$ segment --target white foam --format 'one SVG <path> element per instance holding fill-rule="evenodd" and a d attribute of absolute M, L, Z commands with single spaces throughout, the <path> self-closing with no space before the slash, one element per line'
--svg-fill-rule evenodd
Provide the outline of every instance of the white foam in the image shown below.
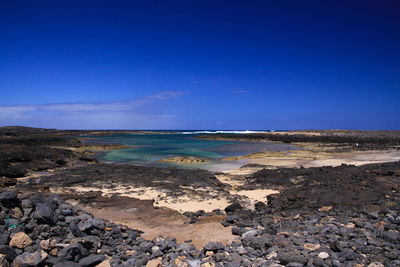
<path fill-rule="evenodd" d="M 270 131 L 252 131 L 248 130 L 236 131 L 225 131 L 219 130 L 217 131 L 197 131 L 185 132 L 181 132 L 181 134 L 242 134 L 259 133 L 267 133 Z"/>

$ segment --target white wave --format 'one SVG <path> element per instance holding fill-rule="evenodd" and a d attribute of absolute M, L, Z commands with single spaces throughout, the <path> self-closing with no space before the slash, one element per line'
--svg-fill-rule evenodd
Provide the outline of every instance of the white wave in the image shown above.
<path fill-rule="evenodd" d="M 224 131 L 220 130 L 218 131 L 199 131 L 183 132 L 179 133 L 182 134 L 242 134 L 259 133 L 267 133 L 270 131 L 252 131 L 248 130 L 236 131 Z"/>

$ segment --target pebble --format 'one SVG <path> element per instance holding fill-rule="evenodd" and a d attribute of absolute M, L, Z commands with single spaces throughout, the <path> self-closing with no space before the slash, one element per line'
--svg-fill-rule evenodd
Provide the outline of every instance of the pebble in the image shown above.
<path fill-rule="evenodd" d="M 318 257 L 322 259 L 326 259 L 330 257 L 328 253 L 326 252 L 320 252 L 318 255 Z"/>

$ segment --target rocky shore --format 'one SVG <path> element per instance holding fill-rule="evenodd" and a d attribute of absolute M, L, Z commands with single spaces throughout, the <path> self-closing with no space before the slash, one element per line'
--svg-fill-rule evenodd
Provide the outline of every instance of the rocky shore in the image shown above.
<path fill-rule="evenodd" d="M 290 168 L 268 169 L 257 165 L 258 172 L 242 175 L 229 175 L 201 170 L 185 170 L 173 167 L 164 168 L 98 163 L 92 153 L 97 147 L 89 148 L 68 131 L 14 127 L 1 127 L 0 135 L 0 266 L 199 266 L 203 267 L 212 266 L 400 266 L 400 161 L 358 166 L 344 164 L 336 167 Z M 217 223 L 232 234 L 230 241 L 195 243 L 190 231 L 178 242 L 175 237 L 159 236 L 144 238 L 145 232 L 115 222 L 115 213 L 102 214 L 110 220 L 96 217 L 82 209 L 84 205 L 100 215 L 110 207 L 122 214 L 133 214 L 143 222 L 163 223 L 168 216 L 179 221 L 178 230 L 190 226 L 202 225 L 212 233 L 209 222 Z M 337 132 L 315 131 L 310 134 L 271 134 L 282 142 L 299 142 L 322 143 L 351 150 L 356 143 L 355 150 L 385 149 L 399 150 L 398 132 Z M 192 204 L 190 211 L 179 213 L 161 205 L 161 201 L 176 205 L 183 199 L 206 203 L 214 207 L 204 212 Z M 249 206 L 249 197 L 239 192 L 253 192 L 271 189 L 278 191 Z M 240 138 L 264 140 L 265 136 L 245 135 Z M 141 196 L 153 191 L 152 200 L 141 200 Z"/>
<path fill-rule="evenodd" d="M 288 143 L 317 143 L 326 144 L 336 150 L 355 150 L 392 149 L 390 148 L 398 149 L 400 146 L 400 131 L 358 131 L 324 130 L 310 130 L 308 131 L 296 131 L 282 132 L 260 133 L 240 134 L 242 135 L 232 134 L 217 134 L 200 136 L 197 138 L 202 138 L 218 140 L 231 140 L 254 141 L 270 141 Z"/>

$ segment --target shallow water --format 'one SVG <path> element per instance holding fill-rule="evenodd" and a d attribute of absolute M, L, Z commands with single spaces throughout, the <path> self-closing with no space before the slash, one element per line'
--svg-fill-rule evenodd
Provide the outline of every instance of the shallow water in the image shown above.
<path fill-rule="evenodd" d="M 90 142 L 99 143 L 107 143 L 127 145 L 134 145 L 135 147 L 110 151 L 100 155 L 100 159 L 109 162 L 139 164 L 137 165 L 165 166 L 176 165 L 186 168 L 197 168 L 217 170 L 222 170 L 236 168 L 246 163 L 245 161 L 231 162 L 220 162 L 219 159 L 226 157 L 243 155 L 259 151 L 286 151 L 296 149 L 293 145 L 262 142 L 252 142 L 215 140 L 197 139 L 195 133 L 191 135 L 180 133 L 174 134 L 130 134 L 102 136 L 89 136 Z M 206 158 L 212 161 L 200 164 L 186 164 L 164 163 L 157 162 L 161 159 L 176 156 L 189 156 Z"/>

